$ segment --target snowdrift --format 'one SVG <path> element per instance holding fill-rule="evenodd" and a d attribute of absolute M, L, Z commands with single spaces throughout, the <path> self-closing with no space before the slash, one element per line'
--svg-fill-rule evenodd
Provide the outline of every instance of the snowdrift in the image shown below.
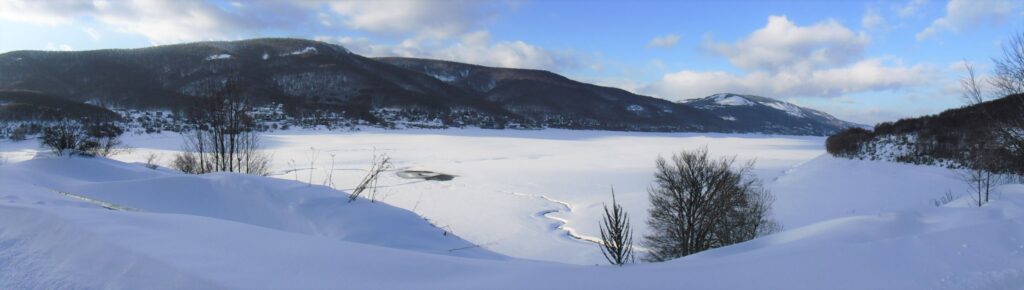
<path fill-rule="evenodd" d="M 186 175 L 103 159 L 41 157 L 0 167 L 0 288 L 340 288 L 633 289 L 637 288 L 756 289 L 1019 289 L 1024 283 L 1024 186 L 1012 185 L 999 188 L 998 199 L 982 208 L 970 207 L 962 200 L 945 206 L 865 214 L 826 220 L 733 246 L 716 249 L 664 263 L 622 267 L 570 265 L 502 257 L 438 230 L 414 213 L 363 200 L 348 204 L 343 192 L 296 182 L 232 174 Z M 133 208 L 139 211 L 112 210 L 58 193 L 63 192 Z"/>
<path fill-rule="evenodd" d="M 775 216 L 787 228 L 793 228 L 841 217 L 878 214 L 891 211 L 912 210 L 933 207 L 932 200 L 941 197 L 948 191 L 955 195 L 961 195 L 968 192 L 968 188 L 954 170 L 935 166 L 925 166 L 881 161 L 859 160 L 837 158 L 825 153 L 790 170 L 768 185 L 777 198 L 774 207 Z"/>

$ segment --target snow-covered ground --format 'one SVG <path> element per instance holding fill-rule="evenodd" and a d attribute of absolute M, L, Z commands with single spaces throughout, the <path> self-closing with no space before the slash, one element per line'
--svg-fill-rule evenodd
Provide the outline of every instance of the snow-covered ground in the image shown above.
<path fill-rule="evenodd" d="M 287 131 L 268 134 L 264 140 L 274 155 L 274 179 L 220 173 L 195 177 L 102 159 L 33 157 L 35 142 L 0 143 L 9 163 L 0 167 L 0 288 L 118 287 L 218 287 L 553 288 L 848 289 L 1020 289 L 1024 279 L 1024 186 L 1002 186 L 995 202 L 981 209 L 968 207 L 966 197 L 940 208 L 930 202 L 948 190 L 963 195 L 964 187 L 952 170 L 875 161 L 836 159 L 823 154 L 821 137 L 578 131 L 411 130 L 395 131 L 371 130 L 362 132 Z M 631 214 L 639 238 L 645 231 L 647 198 L 655 157 L 704 146 L 718 156 L 737 155 L 740 161 L 757 159 L 755 172 L 776 195 L 775 214 L 787 229 L 782 233 L 664 263 L 615 268 L 570 264 L 605 264 L 595 244 L 569 237 L 567 230 L 585 238 L 595 236 L 602 202 L 610 200 L 610 186 Z M 397 168 L 436 171 L 457 176 L 451 181 L 419 181 L 386 174 L 377 202 L 344 203 L 344 193 L 316 185 L 327 184 L 343 190 L 357 183 L 374 152 L 391 155 Z M 161 153 L 165 164 L 181 142 L 176 134 L 129 136 L 125 140 L 136 149 L 114 159 L 141 163 L 149 153 Z M 109 202 L 140 211 L 110 211 L 58 192 Z M 324 179 L 333 167 L 333 180 Z"/>
<path fill-rule="evenodd" d="M 273 177 L 347 189 L 353 188 L 362 177 L 374 153 L 387 154 L 393 158 L 395 168 L 433 171 L 456 175 L 452 181 L 427 181 L 403 179 L 392 173 L 382 178 L 378 199 L 429 218 L 436 224 L 466 239 L 496 252 L 515 257 L 578 264 L 601 264 L 606 263 L 596 244 L 569 236 L 568 231 L 586 239 L 598 236 L 598 223 L 604 202 L 610 202 L 612 186 L 619 200 L 634 217 L 633 223 L 639 235 L 646 231 L 647 188 L 652 183 L 655 158 L 683 150 L 707 146 L 713 154 L 723 156 L 738 155 L 739 163 L 756 159 L 756 173 L 764 180 L 771 181 L 798 164 L 822 154 L 822 137 L 805 137 L 722 134 L 646 133 L 557 130 L 524 131 L 518 130 L 390 130 L 368 129 L 361 132 L 297 131 L 272 132 L 264 137 L 267 148 L 273 155 Z M 142 163 L 150 153 L 162 154 L 165 164 L 180 146 L 181 138 L 175 134 L 155 135 L 128 136 L 125 141 L 135 148 L 131 153 L 114 156 L 118 160 Z M 333 166 L 334 171 L 331 182 L 326 180 Z M 27 151 L 15 158 L 27 158 Z"/>

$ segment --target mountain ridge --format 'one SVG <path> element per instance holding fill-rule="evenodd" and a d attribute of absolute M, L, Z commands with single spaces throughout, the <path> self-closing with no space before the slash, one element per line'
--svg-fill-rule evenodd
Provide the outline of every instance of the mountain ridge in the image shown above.
<path fill-rule="evenodd" d="M 393 57 L 371 58 L 358 55 L 339 45 L 310 40 L 287 38 L 261 38 L 236 41 L 199 42 L 132 49 L 111 49 L 71 52 L 17 51 L 0 54 L 0 90 L 28 90 L 108 107 L 179 109 L 195 98 L 213 94 L 231 81 L 244 90 L 242 94 L 259 103 L 280 103 L 291 116 L 339 114 L 343 118 L 383 125 L 406 119 L 452 126 L 543 128 L 591 129 L 635 131 L 752 132 L 807 135 L 828 135 L 828 126 L 819 126 L 814 130 L 786 125 L 767 127 L 752 123 L 724 120 L 714 111 L 612 88 L 580 82 L 549 71 L 490 67 L 449 61 Z M 398 113 L 381 114 L 381 109 Z"/>
<path fill-rule="evenodd" d="M 788 102 L 761 96 L 729 93 L 719 93 L 707 97 L 687 100 L 683 101 L 685 104 L 708 111 L 725 120 L 736 122 L 742 121 L 746 122 L 757 130 L 769 132 L 783 130 L 798 131 L 802 134 L 811 135 L 828 135 L 849 127 L 865 127 L 865 125 L 858 124 L 841 120 L 827 113 L 821 111 L 798 106 Z"/>

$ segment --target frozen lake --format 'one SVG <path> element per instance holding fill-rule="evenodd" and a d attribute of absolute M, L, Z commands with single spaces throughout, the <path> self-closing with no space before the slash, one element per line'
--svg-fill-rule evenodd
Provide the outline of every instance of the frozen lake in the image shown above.
<path fill-rule="evenodd" d="M 383 130 L 371 129 L 357 132 L 305 131 L 272 132 L 263 136 L 266 148 L 273 156 L 273 177 L 296 180 L 350 190 L 360 181 L 374 153 L 389 155 L 393 160 L 395 172 L 388 172 L 379 182 L 378 200 L 413 211 L 463 238 L 503 254 L 523 258 L 581 264 L 597 264 L 605 262 L 595 243 L 569 237 L 569 231 L 585 239 L 598 236 L 598 223 L 604 202 L 610 202 L 612 186 L 619 200 L 629 212 L 638 238 L 646 231 L 647 187 L 651 184 L 655 158 L 705 146 L 716 156 L 737 156 L 737 163 L 756 160 L 755 173 L 768 184 L 789 169 L 824 153 L 822 137 L 679 133 L 653 133 L 553 130 L 530 131 L 469 129 L 461 130 Z M 142 162 L 151 152 L 161 155 L 160 163 L 167 164 L 182 141 L 177 134 L 125 136 L 126 143 L 134 150 L 112 157 L 122 161 Z M 400 178 L 396 170 L 424 170 L 456 175 L 451 181 L 430 181 Z M 12 161 L 29 158 L 36 147 L 35 141 L 5 143 L 3 149 Z"/>

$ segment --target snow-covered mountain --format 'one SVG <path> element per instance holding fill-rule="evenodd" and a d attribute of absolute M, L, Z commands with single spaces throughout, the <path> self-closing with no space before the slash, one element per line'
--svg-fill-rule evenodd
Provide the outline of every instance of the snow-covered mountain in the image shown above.
<path fill-rule="evenodd" d="M 761 96 L 721 93 L 702 98 L 683 101 L 688 105 L 711 113 L 738 126 L 741 130 L 761 132 L 812 135 L 829 135 L 850 127 L 864 127 L 862 125 L 841 120 L 824 112 L 802 107 L 786 102 Z"/>
<path fill-rule="evenodd" d="M 232 82 L 242 89 L 241 94 L 256 102 L 282 104 L 290 117 L 342 115 L 346 120 L 388 126 L 407 121 L 435 124 L 445 127 L 597 129 L 627 131 L 741 132 L 804 135 L 827 135 L 845 123 L 820 112 L 801 109 L 790 112 L 807 116 L 801 119 L 767 116 L 755 117 L 694 103 L 676 103 L 663 99 L 640 95 L 620 89 L 579 82 L 549 71 L 490 67 L 438 60 L 403 58 L 367 58 L 354 53 L 341 46 L 312 40 L 267 38 L 236 41 L 203 42 L 130 49 L 60 52 L 46 51 L 16 51 L 0 54 L 0 91 L 30 91 L 78 102 L 135 109 L 153 109 L 171 111 L 182 108 L 195 98 L 212 94 Z M 775 102 L 753 102 L 771 107 Z M 786 110 L 783 102 L 778 107 Z"/>
<path fill-rule="evenodd" d="M 504 109 L 532 120 L 540 120 L 546 124 L 569 128 L 580 127 L 585 128 L 597 125 L 605 129 L 636 131 L 676 131 L 680 128 L 690 127 L 693 131 L 736 131 L 734 124 L 720 120 L 707 112 L 663 99 L 639 95 L 621 89 L 601 86 L 576 81 L 550 71 L 489 67 L 448 61 L 412 58 L 387 57 L 376 60 L 430 76 L 475 95 Z"/>
<path fill-rule="evenodd" d="M 473 126 L 496 128 L 507 127 L 593 129 L 636 131 L 733 131 L 729 124 L 706 112 L 665 100 L 633 94 L 622 90 L 575 82 L 552 72 L 487 68 L 494 71 L 526 73 L 543 78 L 541 82 L 496 79 L 492 90 L 472 89 L 448 82 L 446 78 L 355 54 L 341 46 L 312 40 L 267 38 L 236 41 L 201 42 L 130 49 L 61 52 L 39 51 L 16 51 L 0 54 L 0 90 L 27 90 L 77 101 L 133 108 L 151 108 L 169 110 L 183 107 L 196 98 L 213 94 L 230 82 L 242 89 L 241 94 L 255 102 L 282 104 L 291 116 L 334 113 L 386 126 L 393 121 L 419 118 L 426 122 L 435 121 L 449 127 Z M 374 112 L 381 111 L 401 112 L 392 116 L 382 116 Z"/>

